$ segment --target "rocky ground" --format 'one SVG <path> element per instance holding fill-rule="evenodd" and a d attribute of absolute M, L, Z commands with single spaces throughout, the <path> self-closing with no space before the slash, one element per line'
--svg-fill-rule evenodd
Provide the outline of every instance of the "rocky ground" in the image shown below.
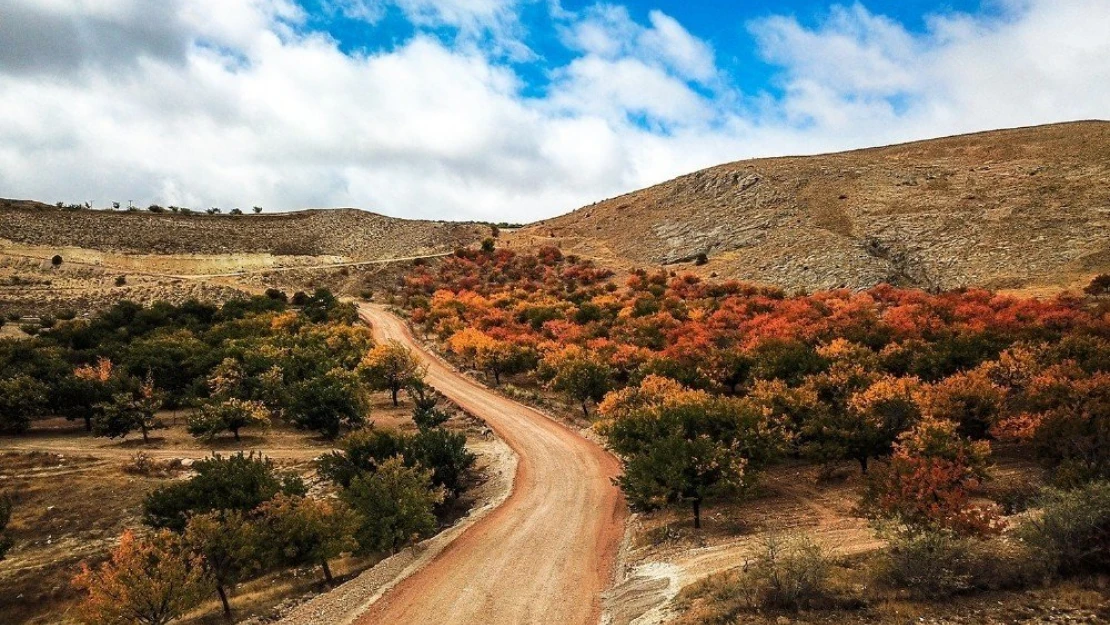
<path fill-rule="evenodd" d="M 743 161 L 697 172 L 646 190 L 608 200 L 528 227 L 512 235 L 514 246 L 554 245 L 619 266 L 664 265 L 795 289 L 861 288 L 882 282 L 923 287 L 983 286 L 1004 289 L 1083 285 L 1093 275 L 1110 269 L 1110 122 L 1088 122 L 995 132 L 824 156 Z M 698 254 L 706 254 L 708 263 L 695 267 Z"/>

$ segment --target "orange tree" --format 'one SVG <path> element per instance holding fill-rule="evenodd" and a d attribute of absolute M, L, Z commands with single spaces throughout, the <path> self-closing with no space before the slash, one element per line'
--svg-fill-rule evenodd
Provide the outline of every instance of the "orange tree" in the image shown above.
<path fill-rule="evenodd" d="M 76 615 L 83 622 L 98 625 L 109 623 L 138 623 L 144 625 L 165 625 L 196 606 L 211 587 L 211 581 L 205 573 L 204 560 L 184 547 L 179 537 L 167 531 L 159 532 L 146 539 L 139 539 L 129 529 L 123 535 L 118 546 L 112 550 L 108 561 L 94 568 L 83 562 L 73 585 L 87 593 L 84 603 Z"/>
<path fill-rule="evenodd" d="M 909 529 L 944 529 L 966 534 L 990 534 L 1002 530 L 1002 524 L 994 507 L 977 505 L 972 502 L 972 497 L 986 477 L 990 450 L 988 443 L 971 441 L 960 435 L 956 422 L 927 418 L 899 438 L 889 466 L 873 475 L 864 498 L 864 507 L 874 516 L 894 519 Z"/>
<path fill-rule="evenodd" d="M 398 396 L 401 390 L 423 379 L 424 369 L 409 349 L 396 340 L 375 347 L 366 354 L 359 367 L 360 372 L 372 388 L 390 391 L 393 405 L 398 406 Z"/>

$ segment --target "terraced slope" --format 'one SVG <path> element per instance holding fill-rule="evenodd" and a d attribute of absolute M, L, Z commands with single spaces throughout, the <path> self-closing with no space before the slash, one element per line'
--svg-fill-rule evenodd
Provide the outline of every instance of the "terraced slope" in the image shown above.
<path fill-rule="evenodd" d="M 235 216 L 184 215 L 168 213 L 84 210 L 70 211 L 26 201 L 0 200 L 0 238 L 26 245 L 80 248 L 138 254 L 270 254 L 282 256 L 332 256 L 361 260 L 412 256 L 448 251 L 458 246 L 471 244 L 490 234 L 490 227 L 477 224 L 397 219 L 355 209 L 311 210 L 290 213 Z"/>
<path fill-rule="evenodd" d="M 700 272 L 812 290 L 837 287 L 866 287 L 882 282 L 927 287 L 985 286 L 999 288 L 1081 285 L 1094 274 L 1110 270 L 1110 122 L 1080 122 L 1022 129 L 996 131 L 830 155 L 752 160 L 722 165 L 600 203 L 528 227 L 513 235 L 517 246 L 551 244 L 619 266 L 691 264 L 702 253 L 709 261 Z"/>

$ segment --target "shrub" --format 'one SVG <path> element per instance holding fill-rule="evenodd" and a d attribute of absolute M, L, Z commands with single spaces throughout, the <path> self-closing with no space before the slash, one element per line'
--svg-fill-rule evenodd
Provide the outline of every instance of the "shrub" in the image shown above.
<path fill-rule="evenodd" d="M 127 281 L 126 276 L 121 276 L 116 277 L 114 281 L 115 286 L 120 287 L 126 285 Z"/>
<path fill-rule="evenodd" d="M 920 532 L 901 532 L 892 539 L 884 553 L 880 576 L 887 585 L 907 590 L 915 598 L 931 600 L 943 599 L 974 590 L 1010 590 L 1024 588 L 1045 578 L 1045 570 L 1040 560 L 1034 558 L 1025 545 L 1001 539 L 982 540 L 966 538 L 947 530 L 929 530 Z"/>
<path fill-rule="evenodd" d="M 695 266 L 702 266 L 707 265 L 709 261 L 708 257 L 706 253 L 699 253 L 695 259 Z"/>
<path fill-rule="evenodd" d="M 1110 294 L 1110 274 L 1100 274 L 1094 278 L 1088 286 L 1084 290 L 1088 295 L 1096 296 Z"/>
<path fill-rule="evenodd" d="M 62 256 L 58 255 L 54 255 L 51 260 L 52 266 L 57 267 L 63 264 L 63 260 Z"/>
<path fill-rule="evenodd" d="M 746 565 L 744 578 L 741 583 L 750 608 L 797 610 L 814 608 L 829 604 L 833 597 L 830 582 L 832 560 L 821 547 L 805 537 L 786 538 L 771 536 L 764 542 L 762 552 Z"/>
<path fill-rule="evenodd" d="M 1040 502 L 1042 509 L 1039 515 L 1033 515 L 1019 527 L 1019 534 L 1052 571 L 1062 576 L 1084 573 L 1110 573 L 1110 481 L 1097 481 L 1069 491 L 1052 489 L 1046 490 Z"/>
<path fill-rule="evenodd" d="M 886 551 L 883 572 L 885 580 L 892 586 L 905 589 L 915 596 L 925 599 L 941 599 L 970 590 L 973 586 L 971 541 L 947 531 L 933 530 L 924 532 L 902 533 L 892 540 Z"/>

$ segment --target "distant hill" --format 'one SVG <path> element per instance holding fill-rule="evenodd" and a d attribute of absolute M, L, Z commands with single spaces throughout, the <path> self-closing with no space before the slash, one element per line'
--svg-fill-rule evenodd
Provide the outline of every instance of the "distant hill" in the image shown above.
<path fill-rule="evenodd" d="M 400 257 L 444 252 L 479 241 L 490 234 L 490 227 L 481 224 L 406 220 L 353 209 L 311 210 L 297 212 L 239 216 L 88 210 L 66 210 L 35 202 L 16 200 L 0 200 L 0 238 L 27 245 L 83 248 L 134 254 L 216 254 L 261 253 L 302 256 L 340 256 L 360 260 Z"/>
<path fill-rule="evenodd" d="M 1016 289 L 1080 284 L 1095 273 L 1110 271 L 1110 122 L 1079 122 L 1030 128 L 996 131 L 830 155 L 750 160 L 715 167 L 528 226 L 512 235 L 516 246 L 551 244 L 619 266 L 674 265 L 727 277 L 777 284 L 789 288 L 866 287 L 882 282 L 925 287 L 981 286 Z M 705 254 L 709 263 L 695 268 L 698 255 Z"/>

